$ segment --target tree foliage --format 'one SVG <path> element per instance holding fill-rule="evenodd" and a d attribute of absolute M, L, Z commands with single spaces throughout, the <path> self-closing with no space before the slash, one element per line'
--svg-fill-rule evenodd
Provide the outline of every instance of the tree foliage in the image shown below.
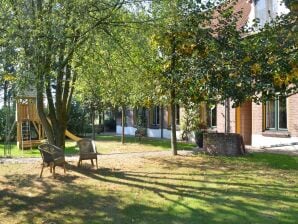
<path fill-rule="evenodd" d="M 73 62 L 74 55 L 84 46 L 91 37 L 97 33 L 108 33 L 114 22 L 121 19 L 121 9 L 125 3 L 129 3 L 131 1 L 113 0 L 71 0 L 59 1 L 35 0 L 31 1 L 23 0 L 10 1 L 6 0 L 1 0 L 0 14 L 1 24 L 0 30 L 6 44 L 12 46 L 17 49 L 18 83 L 25 87 L 34 84 L 37 90 L 37 107 L 39 116 L 46 132 L 47 137 L 50 143 L 64 147 L 64 133 L 72 97 L 74 85 L 77 78 Z M 49 114 L 45 112 L 43 97 L 45 93 L 47 100 Z"/>

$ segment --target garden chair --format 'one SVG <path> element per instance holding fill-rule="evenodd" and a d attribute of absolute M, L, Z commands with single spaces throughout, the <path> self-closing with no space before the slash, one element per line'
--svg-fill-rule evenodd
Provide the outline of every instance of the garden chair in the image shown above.
<path fill-rule="evenodd" d="M 50 171 L 53 175 L 54 179 L 55 177 L 55 168 L 56 166 L 60 166 L 63 167 L 64 171 L 65 174 L 66 172 L 66 170 L 65 165 L 66 165 L 64 153 L 62 149 L 54 145 L 46 143 L 46 144 L 39 145 L 38 148 L 41 154 L 41 156 L 43 160 L 42 167 L 40 175 L 40 177 L 42 177 L 43 169 L 48 166 L 50 167 Z"/>
<path fill-rule="evenodd" d="M 82 160 L 89 160 L 90 158 L 92 166 L 94 166 L 93 160 L 94 158 L 96 162 L 96 166 L 98 170 L 97 153 L 96 146 L 94 141 L 90 139 L 82 139 L 77 142 L 80 152 L 79 157 L 78 168 L 81 164 L 82 166 Z"/>

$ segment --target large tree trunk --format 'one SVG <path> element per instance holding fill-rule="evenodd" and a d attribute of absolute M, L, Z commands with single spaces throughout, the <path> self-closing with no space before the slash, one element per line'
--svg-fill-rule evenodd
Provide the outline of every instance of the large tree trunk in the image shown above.
<path fill-rule="evenodd" d="M 55 142 L 54 134 L 53 134 L 51 125 L 45 113 L 44 102 L 44 92 L 43 81 L 41 76 L 39 76 L 40 78 L 39 82 L 37 84 L 37 111 L 42 124 L 46 134 L 48 141 L 50 144 L 54 144 Z"/>
<path fill-rule="evenodd" d="M 171 90 L 171 98 L 170 102 L 171 114 L 171 147 L 173 155 L 177 155 L 177 145 L 176 128 L 176 120 L 175 105 L 174 101 L 175 97 L 175 91 L 173 90 Z"/>
<path fill-rule="evenodd" d="M 70 67 L 68 66 L 60 69 L 57 76 L 55 80 L 49 77 L 47 77 L 43 74 L 49 74 L 45 71 L 43 71 L 42 75 L 39 75 L 39 80 L 37 84 L 37 111 L 46 134 L 49 143 L 65 149 L 65 133 L 67 126 L 67 122 L 68 116 L 70 109 L 70 105 L 72 97 L 74 85 L 76 79 L 76 75 L 71 73 Z M 44 102 L 44 92 L 46 95 L 48 106 L 48 114 L 45 113 Z M 56 84 L 55 100 L 54 100 L 52 87 L 53 83 Z"/>
<path fill-rule="evenodd" d="M 122 132 L 121 143 L 124 144 L 125 142 L 125 106 L 122 106 Z"/>

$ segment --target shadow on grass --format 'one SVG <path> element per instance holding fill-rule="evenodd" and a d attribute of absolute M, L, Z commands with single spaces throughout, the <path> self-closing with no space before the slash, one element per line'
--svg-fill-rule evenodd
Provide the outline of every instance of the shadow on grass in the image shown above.
<path fill-rule="evenodd" d="M 254 164 L 260 166 L 276 169 L 287 170 L 298 170 L 298 156 L 288 155 L 283 154 L 265 153 L 250 153 L 246 155 L 241 157 L 218 157 L 218 159 L 223 161 L 225 163 L 232 163 L 241 165 L 249 164 L 247 163 Z"/>
<path fill-rule="evenodd" d="M 15 190 L 6 188 L 0 192 L 0 209 L 7 218 L 11 216 L 12 222 L 8 222 L 2 219 L 5 223 L 48 223 L 55 224 L 68 222 L 75 223 L 114 223 L 120 210 L 117 208 L 118 200 L 116 197 L 108 195 L 102 195 L 89 189 L 84 185 L 79 185 L 75 183 L 78 177 L 69 175 L 63 176 L 58 175 L 55 180 L 47 178 L 38 178 L 34 175 L 7 175 L 3 178 L 5 182 L 1 181 L 0 184 L 8 186 L 8 185 L 15 186 L 19 189 Z M 115 214 L 114 218 L 110 213 Z M 29 191 L 27 188 L 30 186 Z"/>
<path fill-rule="evenodd" d="M 201 174 L 189 176 L 189 173 L 176 173 L 173 169 L 168 172 L 159 173 L 153 172 L 146 172 L 124 171 L 112 169 L 105 169 L 93 170 L 89 168 L 83 169 L 79 169 L 76 167 L 71 167 L 72 170 L 92 179 L 109 184 L 128 187 L 133 192 L 142 192 L 143 202 L 138 201 L 126 206 L 123 211 L 126 217 L 128 216 L 138 223 L 224 223 L 293 223 L 298 217 L 295 211 L 295 207 L 282 212 L 281 216 L 275 215 L 282 211 L 277 208 L 267 206 L 272 202 L 281 201 L 286 204 L 290 204 L 294 205 L 298 203 L 298 199 L 289 195 L 298 193 L 296 187 L 289 187 L 282 184 L 264 184 L 255 182 L 247 183 L 247 181 L 234 181 L 228 180 L 230 174 L 225 172 L 216 175 L 210 174 Z M 157 201 L 152 203 L 144 201 L 145 195 L 149 195 L 148 197 L 158 197 Z M 250 173 L 244 172 L 238 176 L 243 180 L 247 180 L 246 176 Z M 159 202 L 163 204 L 160 208 L 155 207 Z M 207 210 L 203 206 L 211 207 L 213 209 Z M 286 194 L 279 194 L 282 192 L 289 192 Z M 273 215 L 266 215 L 268 213 Z"/>
<path fill-rule="evenodd" d="M 249 162 L 258 163 L 264 165 L 265 165 L 271 168 L 288 170 L 291 169 L 298 170 L 298 156 L 294 156 L 278 154 L 262 153 L 255 153 L 254 154 L 250 154 L 247 158 Z"/>
<path fill-rule="evenodd" d="M 221 158 L 215 158 L 210 161 L 200 162 L 182 157 L 175 159 L 150 158 L 157 167 L 161 164 L 166 165 L 156 171 L 144 170 L 136 170 L 126 171 L 118 169 L 104 168 L 96 170 L 88 165 L 79 168 L 71 164 L 67 165 L 68 173 L 64 175 L 57 174 L 57 178 L 47 177 L 41 179 L 31 174 L 5 175 L 0 180 L 0 212 L 7 217 L 11 217 L 15 223 L 122 223 L 162 224 L 167 223 L 183 224 L 212 223 L 294 223 L 298 219 L 296 211 L 298 201 L 297 197 L 292 197 L 297 193 L 297 189 L 284 184 L 269 182 L 265 183 L 247 179 L 252 172 L 250 167 L 241 173 L 234 169 L 235 164 L 227 166 L 225 170 L 215 173 L 211 172 L 219 164 L 215 161 Z M 280 203 L 287 206 L 286 210 L 275 205 Z"/>
<path fill-rule="evenodd" d="M 14 143 L 16 142 L 12 143 L 11 152 L 11 157 L 16 157 L 14 158 L 21 157 L 39 157 L 41 156 L 39 151 L 37 147 L 35 147 L 31 149 L 23 149 L 25 150 L 18 149 L 16 143 Z M 75 155 L 79 153 L 78 149 L 74 146 L 69 146 L 65 148 L 65 155 Z M 3 158 L 4 156 L 4 148 L 3 144 L 0 143 L 0 158 Z"/>
<path fill-rule="evenodd" d="M 171 143 L 169 139 L 162 139 L 145 137 L 143 138 L 139 141 L 138 138 L 136 138 L 132 136 L 125 136 L 125 142 L 128 143 L 137 143 L 145 145 L 155 146 L 156 147 L 160 147 L 166 149 L 170 149 L 171 147 Z M 109 141 L 120 142 L 121 140 L 121 136 L 109 135 L 100 135 L 96 137 L 96 140 L 101 141 Z M 195 146 L 196 145 L 192 143 L 182 142 L 178 142 L 178 149 L 181 150 L 192 150 Z"/>

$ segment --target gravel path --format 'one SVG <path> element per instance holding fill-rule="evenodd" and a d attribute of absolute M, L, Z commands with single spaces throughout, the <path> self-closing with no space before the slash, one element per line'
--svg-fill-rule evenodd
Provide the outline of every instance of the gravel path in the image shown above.
<path fill-rule="evenodd" d="M 118 158 L 127 159 L 131 158 L 156 157 L 160 157 L 171 156 L 173 152 L 169 151 L 151 151 L 147 152 L 136 152 L 120 153 L 106 154 L 102 154 L 98 155 L 98 159 L 113 158 Z M 248 153 L 257 152 L 263 152 L 274 153 L 292 155 L 298 156 L 298 145 L 294 145 L 296 146 L 279 147 L 265 148 L 259 148 L 247 147 L 247 149 Z M 41 162 L 41 158 L 0 158 L 0 164 L 4 164 L 25 163 L 39 163 Z M 177 155 L 187 156 L 189 156 L 193 155 L 193 151 L 189 151 L 179 150 Z M 66 156 L 66 161 L 71 162 L 75 161 L 75 163 L 79 159 L 77 155 L 73 156 Z M 196 153 L 202 151 L 202 149 L 195 148 L 194 151 Z"/>

